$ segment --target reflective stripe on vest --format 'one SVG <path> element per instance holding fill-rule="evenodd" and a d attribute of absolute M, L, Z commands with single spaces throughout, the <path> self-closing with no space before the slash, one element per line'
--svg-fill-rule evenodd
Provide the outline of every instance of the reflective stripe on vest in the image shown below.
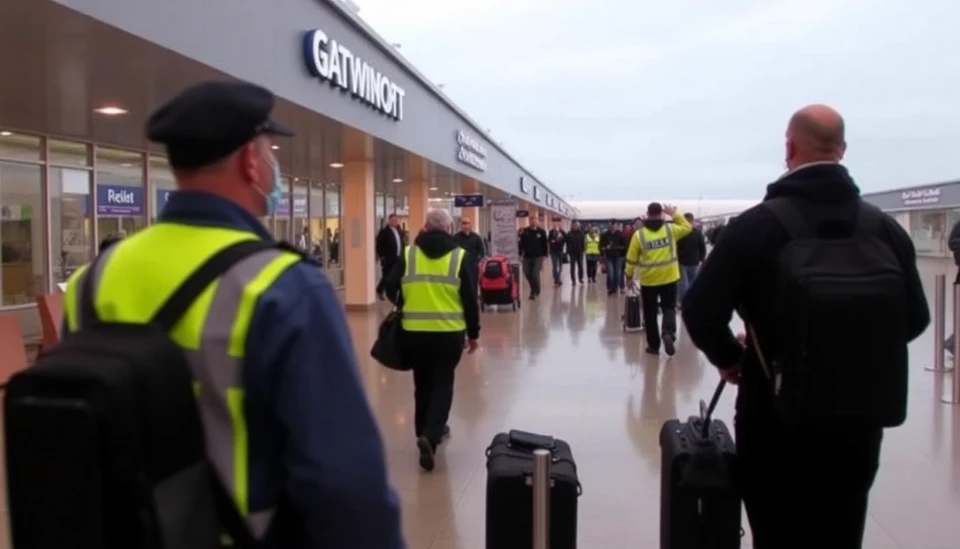
<path fill-rule="evenodd" d="M 466 329 L 463 310 L 459 292 L 461 282 L 458 276 L 465 253 L 458 247 L 445 256 L 438 258 L 430 258 L 415 246 L 409 246 L 406 251 L 405 271 L 401 281 L 403 304 L 401 324 L 406 331 L 434 331 L 438 332 L 461 331 Z"/>
<path fill-rule="evenodd" d="M 676 249 L 674 242 L 672 227 L 666 223 L 659 231 L 652 231 L 644 227 L 635 232 L 640 244 L 641 250 L 638 265 L 642 268 L 646 268 L 667 266 L 677 262 Z M 666 234 L 662 237 L 658 234 L 662 231 Z"/>
<path fill-rule="evenodd" d="M 207 455 L 223 482 L 230 490 L 254 537 L 260 539 L 266 535 L 276 508 L 261 509 L 250 513 L 248 433 L 244 413 L 243 364 L 247 334 L 257 300 L 285 270 L 300 259 L 295 255 L 277 250 L 267 250 L 251 256 L 238 263 L 204 291 L 170 333 L 171 339 L 183 348 L 192 372 L 205 434 Z M 230 230 L 161 223 L 143 230 L 106 250 L 94 271 L 94 301 L 98 315 L 103 321 L 141 323 L 148 321 L 172 292 L 206 259 L 220 249 L 238 241 L 258 238 L 252 233 Z M 65 306 L 68 328 L 72 333 L 80 327 L 79 304 L 84 292 L 85 269 L 74 274 L 68 283 Z M 169 270 L 153 272 L 149 270 L 153 263 L 163 263 Z M 154 292 L 143 292 L 145 286 L 155 288 Z M 190 251 L 183 248 L 183 242 L 190 242 Z"/>

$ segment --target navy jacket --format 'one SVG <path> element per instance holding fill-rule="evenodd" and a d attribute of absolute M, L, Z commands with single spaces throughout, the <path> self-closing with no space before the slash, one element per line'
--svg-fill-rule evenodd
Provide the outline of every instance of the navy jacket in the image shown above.
<path fill-rule="evenodd" d="M 269 533 L 264 547 L 343 549 L 372 548 L 403 549 L 398 497 L 388 483 L 383 446 L 377 425 L 365 395 L 343 309 L 332 286 L 316 264 L 305 261 L 288 268 L 262 296 L 255 309 L 246 346 L 245 401 L 249 446 L 250 509 L 254 512 L 282 503 L 277 523 L 282 524 Z M 173 192 L 158 221 L 230 228 L 251 231 L 266 240 L 274 240 L 255 217 L 223 198 L 196 192 Z"/>

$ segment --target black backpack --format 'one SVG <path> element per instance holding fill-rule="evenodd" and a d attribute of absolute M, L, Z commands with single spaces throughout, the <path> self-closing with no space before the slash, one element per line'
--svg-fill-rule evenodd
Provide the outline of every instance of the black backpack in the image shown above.
<path fill-rule="evenodd" d="M 902 424 L 906 416 L 908 367 L 906 318 L 908 303 L 905 273 L 893 248 L 881 239 L 886 214 L 863 200 L 838 206 L 816 205 L 784 198 L 763 202 L 764 206 L 774 213 L 791 237 L 779 255 L 773 331 L 776 354 L 770 357 L 776 403 L 786 421 L 820 425 L 858 425 L 888 427 Z"/>
<path fill-rule="evenodd" d="M 185 353 L 167 334 L 205 288 L 236 263 L 258 252 L 284 245 L 259 240 L 239 242 L 220 251 L 194 272 L 171 296 L 148 325 L 99 322 L 91 298 L 94 292 L 92 275 L 81 278 L 80 329 L 40 357 L 35 365 L 11 377 L 4 401 L 7 477 L 13 546 L 19 549 L 212 549 L 220 546 L 222 530 L 231 537 L 236 548 L 252 548 L 255 542 L 232 500 L 207 461 L 201 420 Z M 95 261 L 86 273 L 98 267 Z"/>

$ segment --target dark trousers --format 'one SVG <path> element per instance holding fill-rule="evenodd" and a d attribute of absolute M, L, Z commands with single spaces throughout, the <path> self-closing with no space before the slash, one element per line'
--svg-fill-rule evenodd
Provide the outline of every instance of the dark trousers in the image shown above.
<path fill-rule="evenodd" d="M 449 416 L 453 400 L 455 369 L 461 358 L 463 352 L 465 337 L 463 333 L 403 332 L 405 358 L 413 367 L 415 410 L 414 423 L 416 437 L 424 436 L 436 445 L 441 441 Z"/>
<path fill-rule="evenodd" d="M 536 257 L 532 258 L 524 257 L 522 260 L 523 273 L 530 287 L 531 295 L 537 296 L 541 293 L 540 276 L 542 261 L 542 257 Z"/>
<path fill-rule="evenodd" d="M 587 276 L 588 280 L 595 281 L 597 273 L 598 268 L 599 256 L 593 255 L 588 255 L 586 260 L 586 264 Z"/>
<path fill-rule="evenodd" d="M 661 334 L 676 337 L 676 316 L 677 282 L 656 286 L 641 286 L 640 289 L 644 323 L 648 347 L 654 350 L 659 350 L 661 342 Z M 662 330 L 657 323 L 658 310 L 662 312 Z"/>
<path fill-rule="evenodd" d="M 582 283 L 584 280 L 584 259 L 582 254 L 569 254 L 571 283 L 575 283 L 578 281 Z"/>
<path fill-rule="evenodd" d="M 398 262 L 398 258 L 393 258 L 389 259 L 383 258 L 380 263 L 381 269 L 381 276 L 376 288 L 376 293 L 379 294 L 384 291 L 384 284 L 388 276 Z"/>
<path fill-rule="evenodd" d="M 737 476 L 753 536 L 755 549 L 808 549 L 814 547 L 828 547 L 832 549 L 862 549 L 869 493 L 878 471 L 883 429 L 875 428 L 822 430 L 789 428 L 768 419 L 744 418 L 739 414 L 735 423 L 735 435 L 738 456 Z"/>

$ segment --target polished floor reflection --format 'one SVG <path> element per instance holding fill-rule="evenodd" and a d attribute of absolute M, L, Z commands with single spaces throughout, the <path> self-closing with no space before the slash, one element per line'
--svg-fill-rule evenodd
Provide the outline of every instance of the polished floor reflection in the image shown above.
<path fill-rule="evenodd" d="M 660 460 L 657 433 L 664 419 L 694 414 L 700 398 L 708 398 L 717 380 L 716 374 L 680 331 L 677 355 L 672 359 L 645 356 L 641 333 L 623 334 L 620 323 L 622 298 L 607 298 L 603 286 L 569 286 L 569 281 L 557 291 L 548 288 L 538 303 L 525 302 L 520 312 L 490 312 L 483 314 L 482 352 L 464 359 L 458 369 L 455 400 L 451 418 L 452 438 L 440 449 L 436 472 L 423 474 L 417 466 L 412 423 L 412 382 L 410 376 L 384 370 L 366 358 L 379 315 L 351 313 L 350 319 L 370 399 L 376 411 L 386 443 L 392 480 L 402 496 L 405 534 L 411 549 L 481 549 L 484 545 L 485 449 L 494 433 L 509 428 L 540 431 L 567 439 L 572 444 L 584 490 L 580 503 L 579 546 L 588 549 L 655 549 L 658 545 Z M 936 396 L 953 378 L 924 371 L 932 355 L 932 329 L 912 345 L 911 410 L 907 425 L 886 435 L 881 471 L 872 494 L 865 549 L 957 549 L 960 545 L 960 407 L 941 404 Z M 940 262 L 924 262 L 923 274 L 932 296 L 933 275 L 949 268 Z M 731 421 L 734 395 L 729 391 L 721 401 L 719 417 Z M 750 547 L 749 531 L 742 547 Z M 826 548 L 830 533 L 824 532 Z"/>

